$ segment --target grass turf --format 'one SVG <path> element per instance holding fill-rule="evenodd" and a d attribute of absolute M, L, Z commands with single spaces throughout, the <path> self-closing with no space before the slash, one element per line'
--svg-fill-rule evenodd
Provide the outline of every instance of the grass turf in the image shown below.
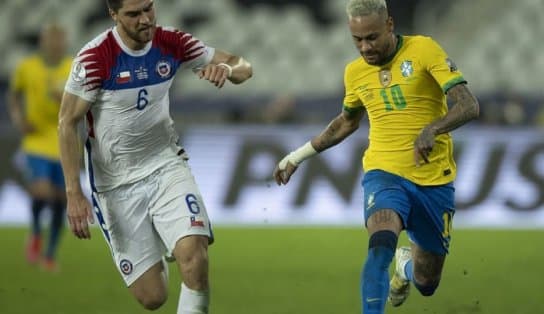
<path fill-rule="evenodd" d="M 216 243 L 210 248 L 212 297 L 211 314 L 315 314 L 360 313 L 359 288 L 359 276 L 367 245 L 366 231 L 354 228 L 214 228 Z M 540 242 L 544 235 L 544 231 L 455 230 L 450 254 L 447 260 L 441 286 L 432 298 L 421 297 L 414 288 L 410 297 L 402 307 L 394 308 L 387 307 L 386 312 L 399 314 L 428 313 L 452 314 L 463 313 L 515 314 L 544 313 L 544 306 L 541 285 L 543 278 L 544 248 Z M 58 274 L 47 273 L 28 265 L 24 259 L 24 244 L 27 230 L 22 228 L 0 228 L 0 246 L 2 250 L 0 268 L 0 312 L 5 314 L 34 313 L 98 314 L 145 313 L 129 293 L 113 265 L 109 251 L 98 229 L 93 229 L 93 239 L 89 241 L 77 240 L 66 231 L 59 255 L 61 270 Z M 167 303 L 155 313 L 175 313 L 179 291 L 179 277 L 174 264 L 170 264 L 170 297 Z M 400 243 L 407 244 L 406 238 L 402 237 Z"/>

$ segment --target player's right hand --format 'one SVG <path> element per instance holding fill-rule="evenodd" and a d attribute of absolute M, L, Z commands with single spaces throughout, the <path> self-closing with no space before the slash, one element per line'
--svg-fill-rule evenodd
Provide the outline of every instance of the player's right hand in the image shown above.
<path fill-rule="evenodd" d="M 22 121 L 19 123 L 17 123 L 17 128 L 23 135 L 27 135 L 35 132 L 35 127 L 27 121 Z"/>
<path fill-rule="evenodd" d="M 67 214 L 71 232 L 79 239 L 90 239 L 91 235 L 89 229 L 89 223 L 94 223 L 94 218 L 92 208 L 92 206 L 86 197 L 80 192 L 72 194 L 74 195 L 67 194 Z"/>
<path fill-rule="evenodd" d="M 290 155 L 288 155 L 282 159 L 275 168 L 273 174 L 273 176 L 277 184 L 280 185 L 282 184 L 285 185 L 289 182 L 290 178 L 296 170 L 297 168 L 289 159 Z"/>

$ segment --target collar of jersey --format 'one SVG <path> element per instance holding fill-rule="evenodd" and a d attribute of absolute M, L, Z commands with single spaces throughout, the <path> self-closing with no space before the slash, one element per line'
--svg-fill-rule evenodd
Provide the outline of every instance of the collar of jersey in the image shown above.
<path fill-rule="evenodd" d="M 129 55 L 136 57 L 145 55 L 151 48 L 152 44 L 152 42 L 147 43 L 145 47 L 143 49 L 137 50 L 130 49 L 129 47 L 125 45 L 121 38 L 116 26 L 114 26 L 112 31 L 115 39 L 123 51 Z"/>
<path fill-rule="evenodd" d="M 391 54 L 385 61 L 378 65 L 381 66 L 385 65 L 388 63 L 392 61 L 398 52 L 401 48 L 403 43 L 403 37 L 400 35 L 396 35 L 397 39 L 397 44 L 394 53 Z"/>

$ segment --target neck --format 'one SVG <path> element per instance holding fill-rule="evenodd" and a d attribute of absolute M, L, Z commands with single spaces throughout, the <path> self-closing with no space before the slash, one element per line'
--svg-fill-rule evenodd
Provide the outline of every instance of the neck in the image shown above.
<path fill-rule="evenodd" d="M 397 46 L 398 42 L 398 40 L 397 36 L 393 33 L 391 35 L 392 37 L 390 42 L 390 46 L 387 53 L 387 58 L 390 58 L 396 51 Z"/>
<path fill-rule="evenodd" d="M 133 39 L 124 31 L 122 27 L 116 27 L 116 28 L 119 35 L 124 44 L 130 49 L 135 51 L 143 49 L 145 47 L 147 43 L 142 43 L 137 41 Z"/>
<path fill-rule="evenodd" d="M 59 64 L 62 58 L 63 57 L 59 54 L 60 55 L 53 55 L 45 53 L 42 53 L 41 55 L 46 65 L 55 66 Z"/>

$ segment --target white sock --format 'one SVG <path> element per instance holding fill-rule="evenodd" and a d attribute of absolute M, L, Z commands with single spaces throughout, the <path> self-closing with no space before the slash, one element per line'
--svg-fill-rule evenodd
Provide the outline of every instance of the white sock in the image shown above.
<path fill-rule="evenodd" d="M 163 256 L 162 260 L 163 270 L 163 275 L 166 283 L 168 284 L 169 278 L 169 266 L 167 262 Z"/>
<path fill-rule="evenodd" d="M 181 291 L 178 305 L 177 314 L 208 314 L 209 298 L 209 291 L 198 291 L 188 288 L 183 282 L 181 286 Z"/>

